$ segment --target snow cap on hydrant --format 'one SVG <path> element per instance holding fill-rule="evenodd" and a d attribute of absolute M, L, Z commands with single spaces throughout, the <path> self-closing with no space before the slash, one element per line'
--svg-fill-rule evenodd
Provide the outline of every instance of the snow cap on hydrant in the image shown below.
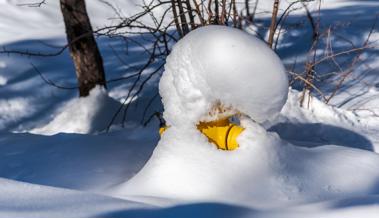
<path fill-rule="evenodd" d="M 160 92 L 165 110 L 163 115 L 168 125 L 176 127 L 194 125 L 203 133 L 208 136 L 209 140 L 214 142 L 214 138 L 218 135 L 208 124 L 213 125 L 216 120 L 225 120 L 230 116 L 240 113 L 248 116 L 259 123 L 263 122 L 279 113 L 287 99 L 288 89 L 288 81 L 283 64 L 277 55 L 261 40 L 238 29 L 222 26 L 206 26 L 194 30 L 181 39 L 174 47 L 166 62 L 165 71 L 160 82 Z M 230 122 L 224 122 L 225 126 L 218 126 L 216 132 L 226 133 L 223 129 L 230 127 Z M 207 135 L 207 131 L 213 133 L 213 138 Z M 235 126 L 239 128 L 238 133 L 242 131 L 241 127 Z M 222 137 L 228 140 L 227 134 Z M 218 145 L 223 150 L 223 146 Z"/>

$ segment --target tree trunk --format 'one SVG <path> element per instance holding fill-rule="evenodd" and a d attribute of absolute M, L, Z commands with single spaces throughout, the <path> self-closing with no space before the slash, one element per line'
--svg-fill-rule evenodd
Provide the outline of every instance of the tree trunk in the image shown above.
<path fill-rule="evenodd" d="M 171 0 L 172 10 L 174 18 L 175 25 L 181 39 L 183 36 L 183 32 L 180 26 L 180 22 L 178 16 L 176 8 L 176 4 L 175 0 Z"/>
<path fill-rule="evenodd" d="M 273 5 L 273 9 L 272 14 L 271 23 L 269 31 L 268 45 L 269 43 L 270 48 L 272 48 L 273 42 L 274 37 L 276 29 L 276 20 L 278 12 L 279 6 L 279 0 L 275 0 Z"/>
<path fill-rule="evenodd" d="M 183 5 L 181 4 L 183 4 L 182 0 L 177 0 L 178 3 L 179 15 L 181 22 L 181 28 L 183 32 L 183 36 L 187 34 L 188 32 L 189 34 L 189 30 L 188 23 L 186 17 L 186 15 L 184 11 Z"/>
<path fill-rule="evenodd" d="M 80 96 L 88 96 L 89 91 L 97 85 L 100 85 L 106 88 L 106 82 L 102 58 L 96 43 L 93 33 L 89 18 L 86 11 L 85 0 L 60 0 L 60 4 L 66 29 L 67 40 L 69 45 L 70 54 L 74 62 L 79 88 Z"/>

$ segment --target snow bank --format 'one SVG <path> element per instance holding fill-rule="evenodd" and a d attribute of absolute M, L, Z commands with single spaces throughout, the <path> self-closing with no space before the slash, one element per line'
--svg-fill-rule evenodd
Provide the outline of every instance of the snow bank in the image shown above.
<path fill-rule="evenodd" d="M 107 92 L 103 89 L 99 87 L 96 87 L 91 91 L 89 96 L 77 98 L 71 101 L 62 107 L 61 111 L 56 114 L 52 115 L 53 120 L 43 127 L 36 128 L 30 131 L 32 133 L 48 135 L 51 135 L 62 132 L 69 133 L 92 133 L 104 130 L 108 126 L 117 110 L 121 105 L 121 103 L 108 96 Z M 121 122 L 121 114 L 119 114 L 114 123 L 115 124 Z"/>
<path fill-rule="evenodd" d="M 147 164 L 135 177 L 114 189 L 113 193 L 118 196 L 131 196 L 135 195 L 168 197 L 186 201 L 210 201 L 232 203 L 257 208 L 268 208 L 314 202 L 343 197 L 357 196 L 367 194 L 376 194 L 379 183 L 379 173 L 377 169 L 379 162 L 379 154 L 362 150 L 330 145 L 313 148 L 296 147 L 280 139 L 277 134 L 268 132 L 247 118 L 241 122 L 245 130 L 239 138 L 240 149 L 230 152 L 219 150 L 195 129 L 188 129 L 184 131 L 178 128 L 170 128 L 165 133 Z"/>
<path fill-rule="evenodd" d="M 328 105 L 314 97 L 309 98 L 309 104 L 305 107 L 300 107 L 299 103 L 302 93 L 296 90 L 290 89 L 287 101 L 279 115 L 272 119 L 267 120 L 264 124 L 265 128 L 278 133 L 283 138 L 297 145 L 306 146 L 318 146 L 326 143 L 340 145 L 348 147 L 359 148 L 379 153 L 379 138 L 376 133 L 378 132 L 379 120 L 375 113 L 375 107 L 367 107 L 371 109 L 353 110 L 348 110 Z M 375 102 L 375 98 L 371 101 Z"/>
<path fill-rule="evenodd" d="M 288 82 L 283 65 L 275 53 L 262 41 L 240 30 L 223 26 L 207 26 L 192 31 L 176 44 L 167 59 L 165 70 L 160 82 L 160 92 L 165 109 L 164 116 L 169 125 L 176 125 L 193 124 L 201 120 L 215 119 L 207 115 L 218 101 L 226 108 L 230 108 L 231 113 L 238 111 L 250 116 L 254 120 L 261 122 L 279 113 L 287 98 Z"/>
<path fill-rule="evenodd" d="M 284 106 L 279 116 L 275 117 L 276 122 L 289 122 L 316 122 L 332 124 L 349 125 L 353 125 L 357 123 L 358 117 L 354 115 L 351 111 L 349 111 L 328 105 L 318 99 L 314 97 L 306 97 L 305 104 L 307 105 L 304 107 L 299 107 L 299 100 L 302 96 L 302 92 L 292 89 L 289 90 L 288 100 Z"/>

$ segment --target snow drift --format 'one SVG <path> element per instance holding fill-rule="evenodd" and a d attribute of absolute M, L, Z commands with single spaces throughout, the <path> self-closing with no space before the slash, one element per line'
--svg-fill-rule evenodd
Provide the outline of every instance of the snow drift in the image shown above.
<path fill-rule="evenodd" d="M 211 201 L 231 203 L 258 208 L 268 208 L 314 202 L 341 197 L 348 197 L 366 194 L 376 194 L 377 190 L 379 174 L 376 167 L 379 163 L 379 156 L 374 153 L 358 149 L 352 149 L 336 146 L 309 148 L 296 147 L 280 139 L 276 133 L 268 132 L 257 124 L 246 118 L 242 123 L 245 130 L 239 138 L 240 149 L 230 152 L 218 150 L 211 144 L 195 128 L 184 130 L 177 128 L 170 128 L 163 136 L 149 161 L 137 175 L 127 182 L 113 190 L 118 195 L 131 196 L 135 195 L 168 197 L 186 201 Z"/>
<path fill-rule="evenodd" d="M 118 109 L 121 105 L 121 103 L 114 99 L 108 96 L 107 91 L 98 86 L 91 90 L 89 97 L 82 97 L 75 99 L 64 105 L 58 113 L 54 115 L 54 118 L 47 124 L 41 127 L 36 128 L 30 131 L 32 133 L 47 135 L 53 135 L 61 132 L 70 133 L 80 133 L 84 134 L 89 133 L 94 133 L 106 129 Z M 118 114 L 113 124 L 121 122 L 121 115 Z"/>

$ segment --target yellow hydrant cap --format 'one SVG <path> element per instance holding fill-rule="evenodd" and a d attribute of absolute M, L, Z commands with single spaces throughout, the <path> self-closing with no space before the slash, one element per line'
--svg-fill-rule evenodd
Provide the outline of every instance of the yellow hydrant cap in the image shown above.
<path fill-rule="evenodd" d="M 229 123 L 229 119 L 223 119 L 209 122 L 200 122 L 197 126 L 198 130 L 203 133 L 207 137 L 209 141 L 215 144 L 219 149 L 226 150 L 235 150 L 238 146 L 237 138 L 244 129 L 237 125 Z M 159 128 L 159 133 L 162 135 L 164 131 L 168 128 L 167 126 Z"/>

